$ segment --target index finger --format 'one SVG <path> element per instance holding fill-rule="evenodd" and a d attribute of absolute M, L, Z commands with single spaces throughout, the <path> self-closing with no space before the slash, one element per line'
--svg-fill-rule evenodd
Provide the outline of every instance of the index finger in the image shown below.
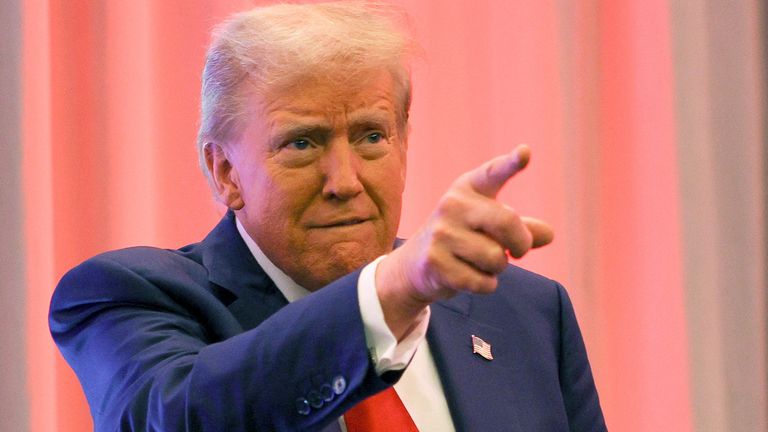
<path fill-rule="evenodd" d="M 488 161 L 476 168 L 470 171 L 463 176 L 469 184 L 472 189 L 481 194 L 494 199 L 498 193 L 507 181 L 526 166 L 530 159 L 530 148 L 526 145 L 520 145 L 508 154 L 499 156 Z"/>

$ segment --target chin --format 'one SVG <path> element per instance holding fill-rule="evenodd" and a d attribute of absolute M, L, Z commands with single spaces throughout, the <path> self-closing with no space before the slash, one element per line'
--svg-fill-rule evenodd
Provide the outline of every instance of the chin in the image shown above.
<path fill-rule="evenodd" d="M 334 280 L 352 272 L 357 269 L 374 260 L 379 255 L 370 250 L 366 250 L 360 247 L 356 243 L 347 247 L 343 245 L 336 245 L 328 250 L 326 256 L 328 272 L 336 276 Z"/>
<path fill-rule="evenodd" d="M 352 272 L 369 263 L 385 252 L 378 253 L 377 248 L 362 248 L 359 244 L 341 243 L 332 246 L 323 252 L 322 256 L 318 256 L 312 265 L 307 266 L 304 268 L 310 270 L 311 274 L 307 275 L 307 281 L 300 284 L 310 290 L 314 291 Z"/>

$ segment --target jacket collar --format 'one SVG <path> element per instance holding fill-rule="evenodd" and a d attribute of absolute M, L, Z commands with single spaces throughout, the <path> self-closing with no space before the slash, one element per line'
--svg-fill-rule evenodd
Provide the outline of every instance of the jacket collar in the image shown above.
<path fill-rule="evenodd" d="M 201 243 L 203 265 L 208 271 L 208 278 L 211 283 L 229 293 L 228 308 L 246 330 L 254 327 L 288 303 L 286 299 L 256 261 L 237 230 L 234 214 L 230 209 L 218 224 Z"/>

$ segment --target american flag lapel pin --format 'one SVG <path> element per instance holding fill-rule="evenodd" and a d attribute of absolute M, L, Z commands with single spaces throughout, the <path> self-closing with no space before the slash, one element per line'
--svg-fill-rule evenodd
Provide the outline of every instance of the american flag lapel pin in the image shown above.
<path fill-rule="evenodd" d="M 482 339 L 474 335 L 471 335 L 473 348 L 473 353 L 477 354 L 489 361 L 494 359 L 491 350 L 491 345 Z"/>

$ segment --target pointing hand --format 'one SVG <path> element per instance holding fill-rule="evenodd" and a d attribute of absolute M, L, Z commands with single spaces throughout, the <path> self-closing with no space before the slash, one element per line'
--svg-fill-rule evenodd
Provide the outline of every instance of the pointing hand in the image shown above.
<path fill-rule="evenodd" d="M 496 196 L 506 182 L 524 168 L 530 159 L 530 149 L 522 144 L 508 154 L 499 156 L 460 176 L 443 195 L 431 216 L 418 232 L 379 264 L 376 275 L 376 286 L 387 323 L 397 338 L 407 332 L 414 317 L 427 305 L 438 299 L 453 296 L 458 292 L 491 293 L 497 288 L 497 275 L 508 265 L 507 253 L 516 258 L 522 257 L 530 249 L 548 244 L 553 239 L 553 230 L 545 223 L 533 218 L 520 216 L 514 209 L 495 200 Z"/>

